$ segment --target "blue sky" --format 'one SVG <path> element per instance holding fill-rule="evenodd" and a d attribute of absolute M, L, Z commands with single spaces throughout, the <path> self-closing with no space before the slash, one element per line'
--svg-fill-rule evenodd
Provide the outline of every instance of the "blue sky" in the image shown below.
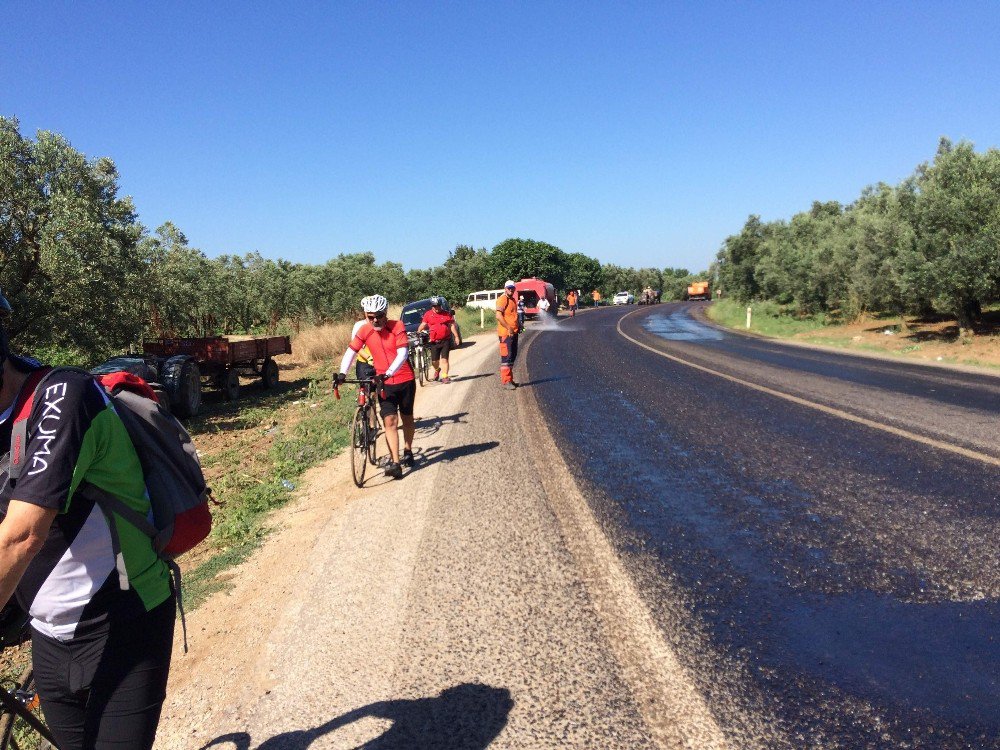
<path fill-rule="evenodd" d="M 508 237 L 531 238 L 623 265 L 706 269 L 725 236 L 737 232 L 749 214 L 785 219 L 816 200 L 852 201 L 868 183 L 900 181 L 933 155 L 939 136 L 971 140 L 981 149 L 1000 146 L 1000 5 L 995 3 L 867 2 L 591 3 L 587 2 L 293 3 L 0 2 L 0 114 L 19 117 L 24 134 L 44 129 L 60 132 L 87 155 L 112 157 L 146 227 L 173 220 L 208 255 L 258 250 L 266 256 L 316 264 L 339 253 L 367 250 L 412 269 L 439 264 L 458 243 L 488 248 Z"/>

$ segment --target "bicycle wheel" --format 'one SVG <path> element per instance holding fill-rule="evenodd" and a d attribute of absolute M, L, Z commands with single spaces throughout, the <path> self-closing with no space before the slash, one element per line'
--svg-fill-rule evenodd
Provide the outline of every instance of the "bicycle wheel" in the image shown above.
<path fill-rule="evenodd" d="M 422 348 L 422 366 L 424 378 L 429 382 L 431 381 L 432 359 L 430 351 L 426 348 Z"/>
<path fill-rule="evenodd" d="M 351 465 L 353 479 L 357 487 L 362 487 L 366 468 L 369 436 L 368 431 L 366 407 L 360 405 L 354 415 L 351 427 Z"/>
<path fill-rule="evenodd" d="M 423 366 L 423 362 L 424 348 L 421 346 L 416 349 L 412 364 L 414 371 L 414 373 L 418 380 L 420 386 L 425 385 L 425 376 Z"/>
<path fill-rule="evenodd" d="M 54 747 L 51 736 L 45 726 L 34 683 L 32 670 L 29 666 L 21 675 L 13 689 L 7 693 L 13 703 L 4 705 L 2 717 L 0 717 L 0 750 L 50 750 Z"/>
<path fill-rule="evenodd" d="M 368 432 L 367 436 L 368 440 L 367 452 L 369 461 L 373 466 L 377 466 L 377 452 L 379 432 L 379 423 L 375 404 L 373 402 L 367 411 L 368 415 Z"/>

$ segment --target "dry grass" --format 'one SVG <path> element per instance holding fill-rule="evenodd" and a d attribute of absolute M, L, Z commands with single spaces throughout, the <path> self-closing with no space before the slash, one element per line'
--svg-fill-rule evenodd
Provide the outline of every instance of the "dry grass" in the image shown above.
<path fill-rule="evenodd" d="M 355 318 L 345 318 L 343 320 L 302 329 L 293 339 L 293 350 L 295 359 L 304 364 L 313 364 L 328 360 L 339 361 L 348 345 Z M 401 312 L 402 305 L 390 305 L 388 312 L 390 318 L 397 318 Z"/>

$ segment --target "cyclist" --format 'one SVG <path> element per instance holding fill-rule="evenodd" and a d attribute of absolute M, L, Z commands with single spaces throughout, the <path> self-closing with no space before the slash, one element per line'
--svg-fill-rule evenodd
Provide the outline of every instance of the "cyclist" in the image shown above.
<path fill-rule="evenodd" d="M 63 750 L 147 749 L 152 746 L 166 690 L 175 621 L 175 601 L 169 571 L 144 533 L 113 516 L 106 518 L 86 488 L 92 486 L 106 490 L 143 515 L 150 511 L 142 469 L 128 433 L 96 380 L 81 372 L 50 372 L 33 360 L 11 353 L 4 323 L 0 318 L 0 445 L 11 446 L 12 430 L 24 428 L 21 475 L 11 487 L 8 463 L 4 458 L 0 484 L 0 607 L 14 594 L 30 616 L 34 675 L 47 723 Z M 121 547 L 115 551 L 107 524 L 115 523 Z M 10 313 L 10 305 L 0 293 L 0 311 Z"/>
<path fill-rule="evenodd" d="M 367 346 L 372 356 L 379 396 L 380 411 L 384 424 L 390 460 L 384 471 L 385 475 L 397 479 L 402 478 L 402 466 L 412 467 L 414 462 L 412 444 L 415 431 L 413 413 L 416 389 L 416 381 L 408 360 L 408 341 L 404 324 L 398 320 L 390 320 L 387 316 L 388 302 L 384 296 L 376 294 L 363 298 L 360 303 L 367 319 L 353 337 L 342 359 L 339 374 L 335 377 L 338 383 L 344 382 L 348 370 L 362 348 Z M 403 429 L 404 451 L 400 458 L 398 428 L 401 420 Z"/>
<path fill-rule="evenodd" d="M 440 382 L 448 385 L 451 381 L 449 374 L 449 356 L 453 334 L 457 342 L 459 334 L 454 316 L 451 312 L 443 309 L 442 297 L 434 296 L 431 300 L 431 307 L 424 315 L 418 328 L 418 332 L 428 331 L 432 362 L 434 370 L 431 380 L 436 381 L 440 378 Z"/>
<path fill-rule="evenodd" d="M 517 321 L 516 283 L 509 279 L 505 284 L 504 294 L 500 295 L 497 300 L 495 313 L 497 321 L 497 330 L 499 341 L 501 386 L 509 390 L 513 390 L 518 386 L 513 378 L 513 366 L 516 359 L 519 328 Z"/>

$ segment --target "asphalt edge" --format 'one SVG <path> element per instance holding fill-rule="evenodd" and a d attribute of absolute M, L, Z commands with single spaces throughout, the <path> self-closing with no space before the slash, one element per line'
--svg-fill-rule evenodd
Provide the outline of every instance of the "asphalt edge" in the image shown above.
<path fill-rule="evenodd" d="M 538 413 L 538 402 L 530 387 L 517 389 L 518 416 L 551 510 L 560 527 L 567 548 L 575 560 L 583 583 L 598 615 L 610 648 L 632 693 L 635 703 L 655 742 L 662 748 L 698 748 L 702 750 L 722 750 L 729 747 L 724 734 L 704 699 L 661 634 L 649 609 L 639 594 L 635 584 L 616 554 L 548 430 L 538 419 L 527 418 Z M 524 362 L 536 337 L 532 336 L 525 344 L 521 357 Z"/>

